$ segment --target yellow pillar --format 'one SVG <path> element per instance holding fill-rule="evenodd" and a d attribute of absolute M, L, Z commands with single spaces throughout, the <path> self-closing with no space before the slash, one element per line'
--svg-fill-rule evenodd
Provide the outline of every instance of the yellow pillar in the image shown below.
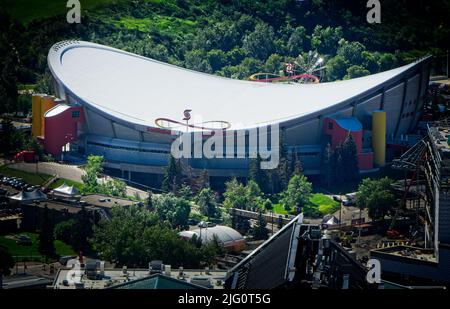
<path fill-rule="evenodd" d="M 380 167 L 385 165 L 386 141 L 386 112 L 382 110 L 375 110 L 372 114 L 372 146 L 374 154 L 374 163 Z"/>
<path fill-rule="evenodd" d="M 41 124 L 41 128 L 40 135 L 43 136 L 45 135 L 45 113 L 56 105 L 55 101 L 55 97 L 46 95 L 41 99 L 41 107 L 40 114 Z"/>
<path fill-rule="evenodd" d="M 32 136 L 35 137 L 40 135 L 41 133 L 41 126 L 42 122 L 41 117 L 41 103 L 42 95 L 38 94 L 33 94 L 32 97 Z"/>

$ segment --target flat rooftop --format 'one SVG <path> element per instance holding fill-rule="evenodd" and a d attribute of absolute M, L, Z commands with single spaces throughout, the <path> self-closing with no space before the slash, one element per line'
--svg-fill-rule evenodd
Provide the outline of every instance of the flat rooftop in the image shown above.
<path fill-rule="evenodd" d="M 182 122 L 184 110 L 190 109 L 192 117 L 191 124 L 212 121 L 228 121 L 233 129 L 250 128 L 295 119 L 348 101 L 404 73 L 420 63 L 419 61 L 391 70 L 368 76 L 342 81 L 314 84 L 284 84 L 253 82 L 220 77 L 186 69 L 102 45 L 80 41 L 63 41 L 55 44 L 50 50 L 48 56 L 49 68 L 58 81 L 90 107 L 115 118 L 135 124 L 156 128 L 155 122 L 156 118 L 168 118 Z"/>
<path fill-rule="evenodd" d="M 401 245 L 397 245 L 399 246 L 395 246 L 377 249 L 371 250 L 371 254 L 375 252 L 383 255 L 389 258 L 389 256 L 412 260 L 426 262 L 437 263 L 436 257 L 432 249 L 427 249 L 409 246 Z"/>
<path fill-rule="evenodd" d="M 122 269 L 105 269 L 104 277 L 98 280 L 94 280 L 90 279 L 84 274 L 84 270 L 77 272 L 72 269 L 60 269 L 53 283 L 54 289 L 76 289 L 76 285 L 75 283 L 84 285 L 84 289 L 104 289 L 116 285 L 144 278 L 151 276 L 148 269 L 128 269 L 125 275 Z M 208 275 L 204 270 L 192 270 L 186 269 L 183 270 L 184 276 L 182 280 L 191 283 L 192 278 L 196 276 L 206 277 L 209 278 L 214 289 L 223 289 L 223 282 L 226 275 L 226 271 L 218 270 L 210 270 Z M 170 278 L 178 279 L 179 272 L 177 268 L 170 271 Z M 64 279 L 70 281 L 68 286 L 63 284 Z M 162 274 L 167 276 L 167 274 L 163 272 Z"/>
<path fill-rule="evenodd" d="M 80 201 L 83 201 L 92 206 L 111 208 L 115 206 L 130 206 L 136 203 L 136 202 L 126 199 L 122 198 L 114 197 L 98 194 L 89 194 L 91 195 L 86 195 L 81 197 Z"/>

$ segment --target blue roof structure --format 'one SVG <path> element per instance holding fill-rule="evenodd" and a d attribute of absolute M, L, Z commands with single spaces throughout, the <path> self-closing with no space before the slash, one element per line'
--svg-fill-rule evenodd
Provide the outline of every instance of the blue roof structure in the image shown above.
<path fill-rule="evenodd" d="M 353 117 L 350 117 L 346 118 L 341 118 L 335 119 L 338 125 L 344 129 L 352 132 L 359 131 L 363 129 L 363 127 L 360 121 L 357 119 Z"/>

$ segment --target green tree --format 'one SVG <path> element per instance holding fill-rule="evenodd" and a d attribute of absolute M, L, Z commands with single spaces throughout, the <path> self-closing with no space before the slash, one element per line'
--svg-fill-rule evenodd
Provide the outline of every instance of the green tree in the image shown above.
<path fill-rule="evenodd" d="M 261 190 L 259 186 L 255 181 L 251 180 L 249 180 L 245 188 L 246 194 L 246 207 L 244 208 L 254 211 L 261 208 L 263 206 L 262 203 L 262 194 Z"/>
<path fill-rule="evenodd" d="M 7 247 L 0 245 L 0 287 L 4 286 L 3 285 L 3 276 L 6 275 L 10 275 L 11 271 L 11 270 L 14 266 L 15 265 L 14 260 Z"/>
<path fill-rule="evenodd" d="M 226 190 L 223 195 L 224 197 L 224 201 L 223 203 L 226 208 L 230 208 L 245 209 L 247 202 L 246 197 L 247 195 L 245 186 L 241 183 L 234 177 L 232 180 L 225 183 Z"/>
<path fill-rule="evenodd" d="M 334 55 L 338 49 L 339 43 L 343 36 L 343 32 L 341 27 L 334 28 L 330 27 L 323 28 L 321 25 L 317 25 L 314 29 L 311 38 L 311 44 L 313 48 L 317 50 L 320 54 Z"/>
<path fill-rule="evenodd" d="M 359 42 L 349 42 L 343 39 L 339 42 L 339 47 L 336 54 L 341 56 L 345 59 L 352 65 L 356 65 L 361 66 L 364 60 L 364 52 L 366 51 L 366 47 L 362 44 Z"/>
<path fill-rule="evenodd" d="M 260 188 L 266 188 L 267 183 L 266 182 L 266 175 L 265 171 L 261 169 L 261 158 L 258 154 L 257 158 L 254 158 L 250 160 L 249 166 L 249 170 L 248 179 L 253 181 L 257 183 Z"/>
<path fill-rule="evenodd" d="M 300 27 L 295 28 L 288 40 L 287 45 L 287 50 L 290 56 L 295 57 L 299 55 L 302 52 L 305 39 L 306 39 L 306 29 L 302 26 L 298 26 Z"/>
<path fill-rule="evenodd" d="M 213 71 L 215 71 L 219 70 L 228 63 L 227 55 L 224 51 L 215 49 L 210 51 L 207 54 L 207 58 L 210 65 Z"/>
<path fill-rule="evenodd" d="M 331 182 L 333 178 L 332 171 L 333 171 L 332 164 L 332 160 L 333 154 L 330 143 L 327 143 L 323 153 L 323 162 L 322 166 L 323 170 L 322 172 L 324 177 L 327 188 L 330 188 Z"/>
<path fill-rule="evenodd" d="M 177 197 L 174 194 L 171 193 L 167 194 L 162 194 L 154 198 L 155 210 L 160 220 L 169 222 L 172 228 L 184 228 L 188 226 L 187 222 L 189 218 L 189 216 L 191 209 L 189 202 L 183 198 Z"/>
<path fill-rule="evenodd" d="M 100 185 L 98 191 L 101 193 L 108 195 L 116 196 L 121 197 L 125 197 L 126 195 L 126 184 L 124 181 L 117 179 L 110 179 Z"/>
<path fill-rule="evenodd" d="M 326 76 L 328 81 L 334 81 L 343 79 L 347 72 L 347 68 L 349 67 L 349 63 L 345 60 L 345 58 L 339 55 L 337 55 L 329 60 L 327 63 L 326 68 Z"/>
<path fill-rule="evenodd" d="M 75 229 L 75 219 L 70 219 L 61 222 L 55 225 L 54 232 L 54 238 L 62 241 L 70 245 L 73 239 L 72 237 Z"/>
<path fill-rule="evenodd" d="M 148 261 L 155 260 L 162 260 L 166 263 L 174 267 L 183 266 L 187 268 L 198 268 L 203 264 L 210 265 L 216 255 L 220 253 L 220 249 L 215 243 L 201 244 L 185 241 L 180 239 L 176 230 L 161 221 L 157 214 L 150 212 L 144 208 L 136 206 L 132 206 L 125 208 L 117 206 L 112 208 L 110 220 L 102 220 L 98 225 L 94 227 L 94 232 L 90 242 L 95 251 L 98 252 L 100 258 L 116 263 L 118 266 L 125 265 L 129 265 L 135 267 L 148 267 Z"/>
<path fill-rule="evenodd" d="M 268 73 L 279 74 L 282 69 L 283 71 L 284 63 L 284 58 L 278 54 L 271 54 L 267 59 L 265 63 L 264 70 L 264 71 Z"/>
<path fill-rule="evenodd" d="M 212 73 L 213 71 L 210 64 L 207 59 L 206 54 L 203 50 L 198 50 L 197 49 L 186 52 L 185 57 L 185 64 L 186 68 L 206 73 Z"/>
<path fill-rule="evenodd" d="M 148 192 L 148 196 L 146 200 L 146 207 L 149 211 L 153 211 L 154 210 L 153 195 L 152 191 L 149 190 Z"/>
<path fill-rule="evenodd" d="M 347 70 L 347 74 L 345 77 L 345 79 L 350 79 L 370 75 L 370 72 L 366 69 L 362 67 L 357 65 L 352 65 L 354 66 L 350 66 Z"/>
<path fill-rule="evenodd" d="M 243 48 L 251 57 L 255 57 L 261 60 L 265 59 L 274 52 L 274 44 L 275 34 L 273 29 L 270 25 L 261 22 L 256 25 L 254 31 L 246 35 L 243 39 Z"/>
<path fill-rule="evenodd" d="M 42 218 L 39 228 L 39 234 L 38 238 L 39 240 L 38 251 L 47 258 L 49 257 L 53 257 L 57 254 L 54 245 L 54 222 L 49 210 L 47 204 L 46 204 L 43 211 Z"/>
<path fill-rule="evenodd" d="M 260 240 L 267 239 L 268 237 L 269 230 L 266 228 L 267 224 L 265 219 L 262 213 L 262 211 L 259 212 L 258 220 L 256 224 L 253 228 L 252 231 L 252 235 L 254 240 Z"/>
<path fill-rule="evenodd" d="M 383 219 L 387 215 L 392 212 L 392 210 L 397 204 L 393 190 L 391 186 L 393 182 L 393 180 L 387 177 L 379 179 L 372 179 L 366 178 L 360 183 L 356 197 L 357 206 L 362 209 L 368 208 L 369 217 L 375 220 L 373 221 Z"/>
<path fill-rule="evenodd" d="M 166 167 L 164 176 L 162 184 L 162 190 L 166 191 L 167 192 L 171 192 L 176 193 L 181 184 L 181 177 L 182 173 L 181 168 L 181 164 L 179 159 L 175 159 L 174 157 L 170 155 L 169 157 L 168 166 Z"/>
<path fill-rule="evenodd" d="M 346 139 L 342 145 L 342 159 L 341 163 L 342 165 L 342 170 L 345 170 L 344 177 L 345 180 L 350 181 L 355 180 L 357 177 L 359 172 L 357 154 L 357 149 L 356 144 L 351 134 L 349 134 Z"/>
<path fill-rule="evenodd" d="M 193 192 L 190 186 L 183 184 L 180 189 L 177 195 L 186 200 L 191 200 L 193 196 Z"/>
<path fill-rule="evenodd" d="M 304 175 L 294 175 L 290 180 L 287 189 L 283 193 L 282 203 L 284 204 L 286 209 L 290 210 L 296 207 L 302 208 L 307 204 L 312 193 L 312 185 L 307 179 Z"/>
<path fill-rule="evenodd" d="M 82 189 L 86 192 L 97 192 L 99 188 L 99 185 L 97 181 L 97 177 L 103 172 L 103 166 L 104 160 L 103 156 L 89 155 L 87 159 L 87 163 L 85 169 L 85 174 L 81 177 L 84 185 Z"/>
<path fill-rule="evenodd" d="M 72 238 L 69 244 L 71 244 L 74 250 L 79 251 L 86 252 L 90 252 L 91 248 L 88 239 L 92 236 L 93 232 L 93 227 L 95 223 L 93 219 L 92 213 L 90 213 L 83 205 L 81 209 L 76 215 L 72 233 Z"/>
<path fill-rule="evenodd" d="M 218 211 L 215 194 L 210 188 L 203 188 L 198 194 L 196 198 L 196 202 L 200 208 L 200 213 L 208 217 L 208 219 L 211 218 L 215 217 L 218 215 Z"/>

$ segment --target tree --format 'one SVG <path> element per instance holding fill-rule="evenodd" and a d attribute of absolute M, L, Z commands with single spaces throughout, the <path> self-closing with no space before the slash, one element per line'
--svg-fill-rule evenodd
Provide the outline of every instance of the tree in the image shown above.
<path fill-rule="evenodd" d="M 97 192 L 99 187 L 97 180 L 97 178 L 103 171 L 103 166 L 104 160 L 103 156 L 89 155 L 87 159 L 87 162 L 85 170 L 85 174 L 81 177 L 84 185 L 82 189 L 86 192 Z"/>
<path fill-rule="evenodd" d="M 259 186 L 255 181 L 251 180 L 250 180 L 245 188 L 246 194 L 246 199 L 247 203 L 245 208 L 254 211 L 261 208 L 262 206 L 262 194 L 261 190 Z"/>
<path fill-rule="evenodd" d="M 393 182 L 393 180 L 387 177 L 379 179 L 372 179 L 366 178 L 360 183 L 356 197 L 356 202 L 358 207 L 362 209 L 364 208 L 368 208 L 369 217 L 375 220 L 373 221 L 382 219 L 391 212 L 396 203 L 395 197 L 391 186 Z"/>
<path fill-rule="evenodd" d="M 98 191 L 104 194 L 109 195 L 121 197 L 125 197 L 126 195 L 126 184 L 124 181 L 117 179 L 110 179 L 105 182 L 101 185 L 99 187 Z"/>
<path fill-rule="evenodd" d="M 337 55 L 329 60 L 327 63 L 326 70 L 326 76 L 328 81 L 334 81 L 343 79 L 347 72 L 347 68 L 349 67 L 349 63 L 345 60 L 345 58 L 339 55 Z"/>
<path fill-rule="evenodd" d="M 284 58 L 278 54 L 271 54 L 267 59 L 265 63 L 264 70 L 268 73 L 279 74 L 282 69 L 283 71 L 284 63 Z"/>
<path fill-rule="evenodd" d="M 81 209 L 76 215 L 75 218 L 75 222 L 73 228 L 72 240 L 69 242 L 76 251 L 89 252 L 91 249 L 88 239 L 92 236 L 93 232 L 93 227 L 95 223 L 93 219 L 92 215 L 83 205 Z"/>
<path fill-rule="evenodd" d="M 235 177 L 232 180 L 225 183 L 226 190 L 223 195 L 224 197 L 224 201 L 223 203 L 226 208 L 230 208 L 245 209 L 246 207 L 246 189 L 244 185 L 239 182 Z"/>
<path fill-rule="evenodd" d="M 148 196 L 146 200 L 146 207 L 149 211 L 153 211 L 154 210 L 153 195 L 152 191 L 149 190 L 148 192 Z"/>
<path fill-rule="evenodd" d="M 12 256 L 8 250 L 8 248 L 2 245 L 0 245 L 0 289 L 2 288 L 3 284 L 3 275 L 10 275 L 11 271 L 15 264 Z"/>
<path fill-rule="evenodd" d="M 370 71 L 362 67 L 357 65 L 353 65 L 347 69 L 347 75 L 343 78 L 346 79 L 350 79 L 370 75 Z"/>
<path fill-rule="evenodd" d="M 364 60 L 364 56 L 363 52 L 367 51 L 366 50 L 366 47 L 362 44 L 359 42 L 349 42 L 343 39 L 339 42 L 339 47 L 336 54 L 341 56 L 345 59 L 352 65 L 358 65 L 358 66 L 362 65 L 362 64 Z"/>
<path fill-rule="evenodd" d="M 40 227 L 38 239 L 39 239 L 38 251 L 47 258 L 49 257 L 53 257 L 57 254 L 54 245 L 54 222 L 52 218 L 49 210 L 47 204 L 46 204 L 44 208 L 41 222 Z"/>
<path fill-rule="evenodd" d="M 313 33 L 311 37 L 311 44 L 313 48 L 317 50 L 320 54 L 334 55 L 339 45 L 338 43 L 342 38 L 343 32 L 341 27 L 334 28 L 330 27 L 323 28 L 321 25 L 317 25 L 314 29 Z"/>
<path fill-rule="evenodd" d="M 206 58 L 206 54 L 203 50 L 199 50 L 195 49 L 195 50 L 188 51 L 185 55 L 185 64 L 186 68 L 206 73 L 212 73 L 213 71 L 210 64 Z"/>
<path fill-rule="evenodd" d="M 342 170 L 345 170 L 344 176 L 343 178 L 348 181 L 351 181 L 356 179 L 358 175 L 359 171 L 358 165 L 357 152 L 356 144 L 351 134 L 349 134 L 346 139 L 342 145 L 342 158 L 341 162 L 342 166 Z"/>
<path fill-rule="evenodd" d="M 210 51 L 207 54 L 208 61 L 213 71 L 215 71 L 219 70 L 228 63 L 227 55 L 225 52 L 221 50 L 214 49 Z"/>
<path fill-rule="evenodd" d="M 252 231 L 252 235 L 254 240 L 260 240 L 267 239 L 268 237 L 269 230 L 266 228 L 267 224 L 265 219 L 261 211 L 260 210 L 257 223 L 253 228 Z"/>
<path fill-rule="evenodd" d="M 332 170 L 333 172 L 332 164 L 332 160 L 333 154 L 330 143 L 327 143 L 327 144 L 324 150 L 323 161 L 323 166 L 322 164 L 323 170 L 323 174 L 325 178 L 325 182 L 327 187 L 329 188 L 331 184 L 331 181 L 333 178 Z"/>
<path fill-rule="evenodd" d="M 177 197 L 174 194 L 171 193 L 167 194 L 162 194 L 154 198 L 155 210 L 158 216 L 161 221 L 167 221 L 174 228 L 184 228 L 188 226 L 187 222 L 189 218 L 189 216 L 191 209 L 189 202 L 183 198 Z"/>
<path fill-rule="evenodd" d="M 191 200 L 193 195 L 193 193 L 191 187 L 187 185 L 183 184 L 180 189 L 178 193 L 178 195 L 182 198 L 186 200 Z"/>
<path fill-rule="evenodd" d="M 257 183 L 261 189 L 266 187 L 266 178 L 265 171 L 261 169 L 261 158 L 258 154 L 257 158 L 252 158 L 250 161 L 249 166 L 249 170 L 248 179 L 253 181 Z"/>
<path fill-rule="evenodd" d="M 270 212 L 273 210 L 273 206 L 272 202 L 268 199 L 267 198 L 264 202 L 264 209 Z"/>
<path fill-rule="evenodd" d="M 302 52 L 304 43 L 306 36 L 306 29 L 302 26 L 298 26 L 300 27 L 295 28 L 288 40 L 287 45 L 287 50 L 290 56 L 295 57 L 299 55 Z"/>
<path fill-rule="evenodd" d="M 162 190 L 166 191 L 167 192 L 171 192 L 176 193 L 181 184 L 181 164 L 179 159 L 175 159 L 174 157 L 170 155 L 169 157 L 168 166 L 166 167 L 164 176 L 162 184 Z"/>
<path fill-rule="evenodd" d="M 210 179 L 208 171 L 205 169 L 204 168 L 199 178 L 199 188 L 200 190 L 204 188 L 209 188 L 210 186 Z"/>
<path fill-rule="evenodd" d="M 94 227 L 94 232 L 90 242 L 95 251 L 98 252 L 100 258 L 116 263 L 118 266 L 125 265 L 130 265 L 134 267 L 148 267 L 148 261 L 155 260 L 162 260 L 166 263 L 176 267 L 182 266 L 188 268 L 198 268 L 203 264 L 210 265 L 216 255 L 220 254 L 221 250 L 217 245 L 217 243 L 201 244 L 183 240 L 179 238 L 177 231 L 172 229 L 172 227 L 161 221 L 156 213 L 150 212 L 143 208 L 134 205 L 126 208 L 118 206 L 112 207 L 110 220 L 102 220 L 99 225 Z"/>
<path fill-rule="evenodd" d="M 70 245 L 73 239 L 72 237 L 75 229 L 75 219 L 70 219 L 61 222 L 55 225 L 54 232 L 54 238 L 62 241 Z"/>
<path fill-rule="evenodd" d="M 261 60 L 265 59 L 274 52 L 274 42 L 275 34 L 273 29 L 270 25 L 261 22 L 256 25 L 254 31 L 246 35 L 243 40 L 243 48 L 251 57 L 255 57 Z"/>
<path fill-rule="evenodd" d="M 198 194 L 196 198 L 197 203 L 200 208 L 200 212 L 202 215 L 206 215 L 209 219 L 213 217 L 217 217 L 218 211 L 215 194 L 214 193 L 210 188 L 203 188 Z"/>
<path fill-rule="evenodd" d="M 307 179 L 304 175 L 294 175 L 290 180 L 287 189 L 283 193 L 282 203 L 284 204 L 286 209 L 291 210 L 296 207 L 304 207 L 309 201 L 312 191 L 312 185 Z"/>
<path fill-rule="evenodd" d="M 303 173 L 303 166 L 301 161 L 296 151 L 294 151 L 292 152 L 291 165 L 291 169 L 290 167 L 291 172 L 291 176 L 296 175 L 302 175 Z"/>

